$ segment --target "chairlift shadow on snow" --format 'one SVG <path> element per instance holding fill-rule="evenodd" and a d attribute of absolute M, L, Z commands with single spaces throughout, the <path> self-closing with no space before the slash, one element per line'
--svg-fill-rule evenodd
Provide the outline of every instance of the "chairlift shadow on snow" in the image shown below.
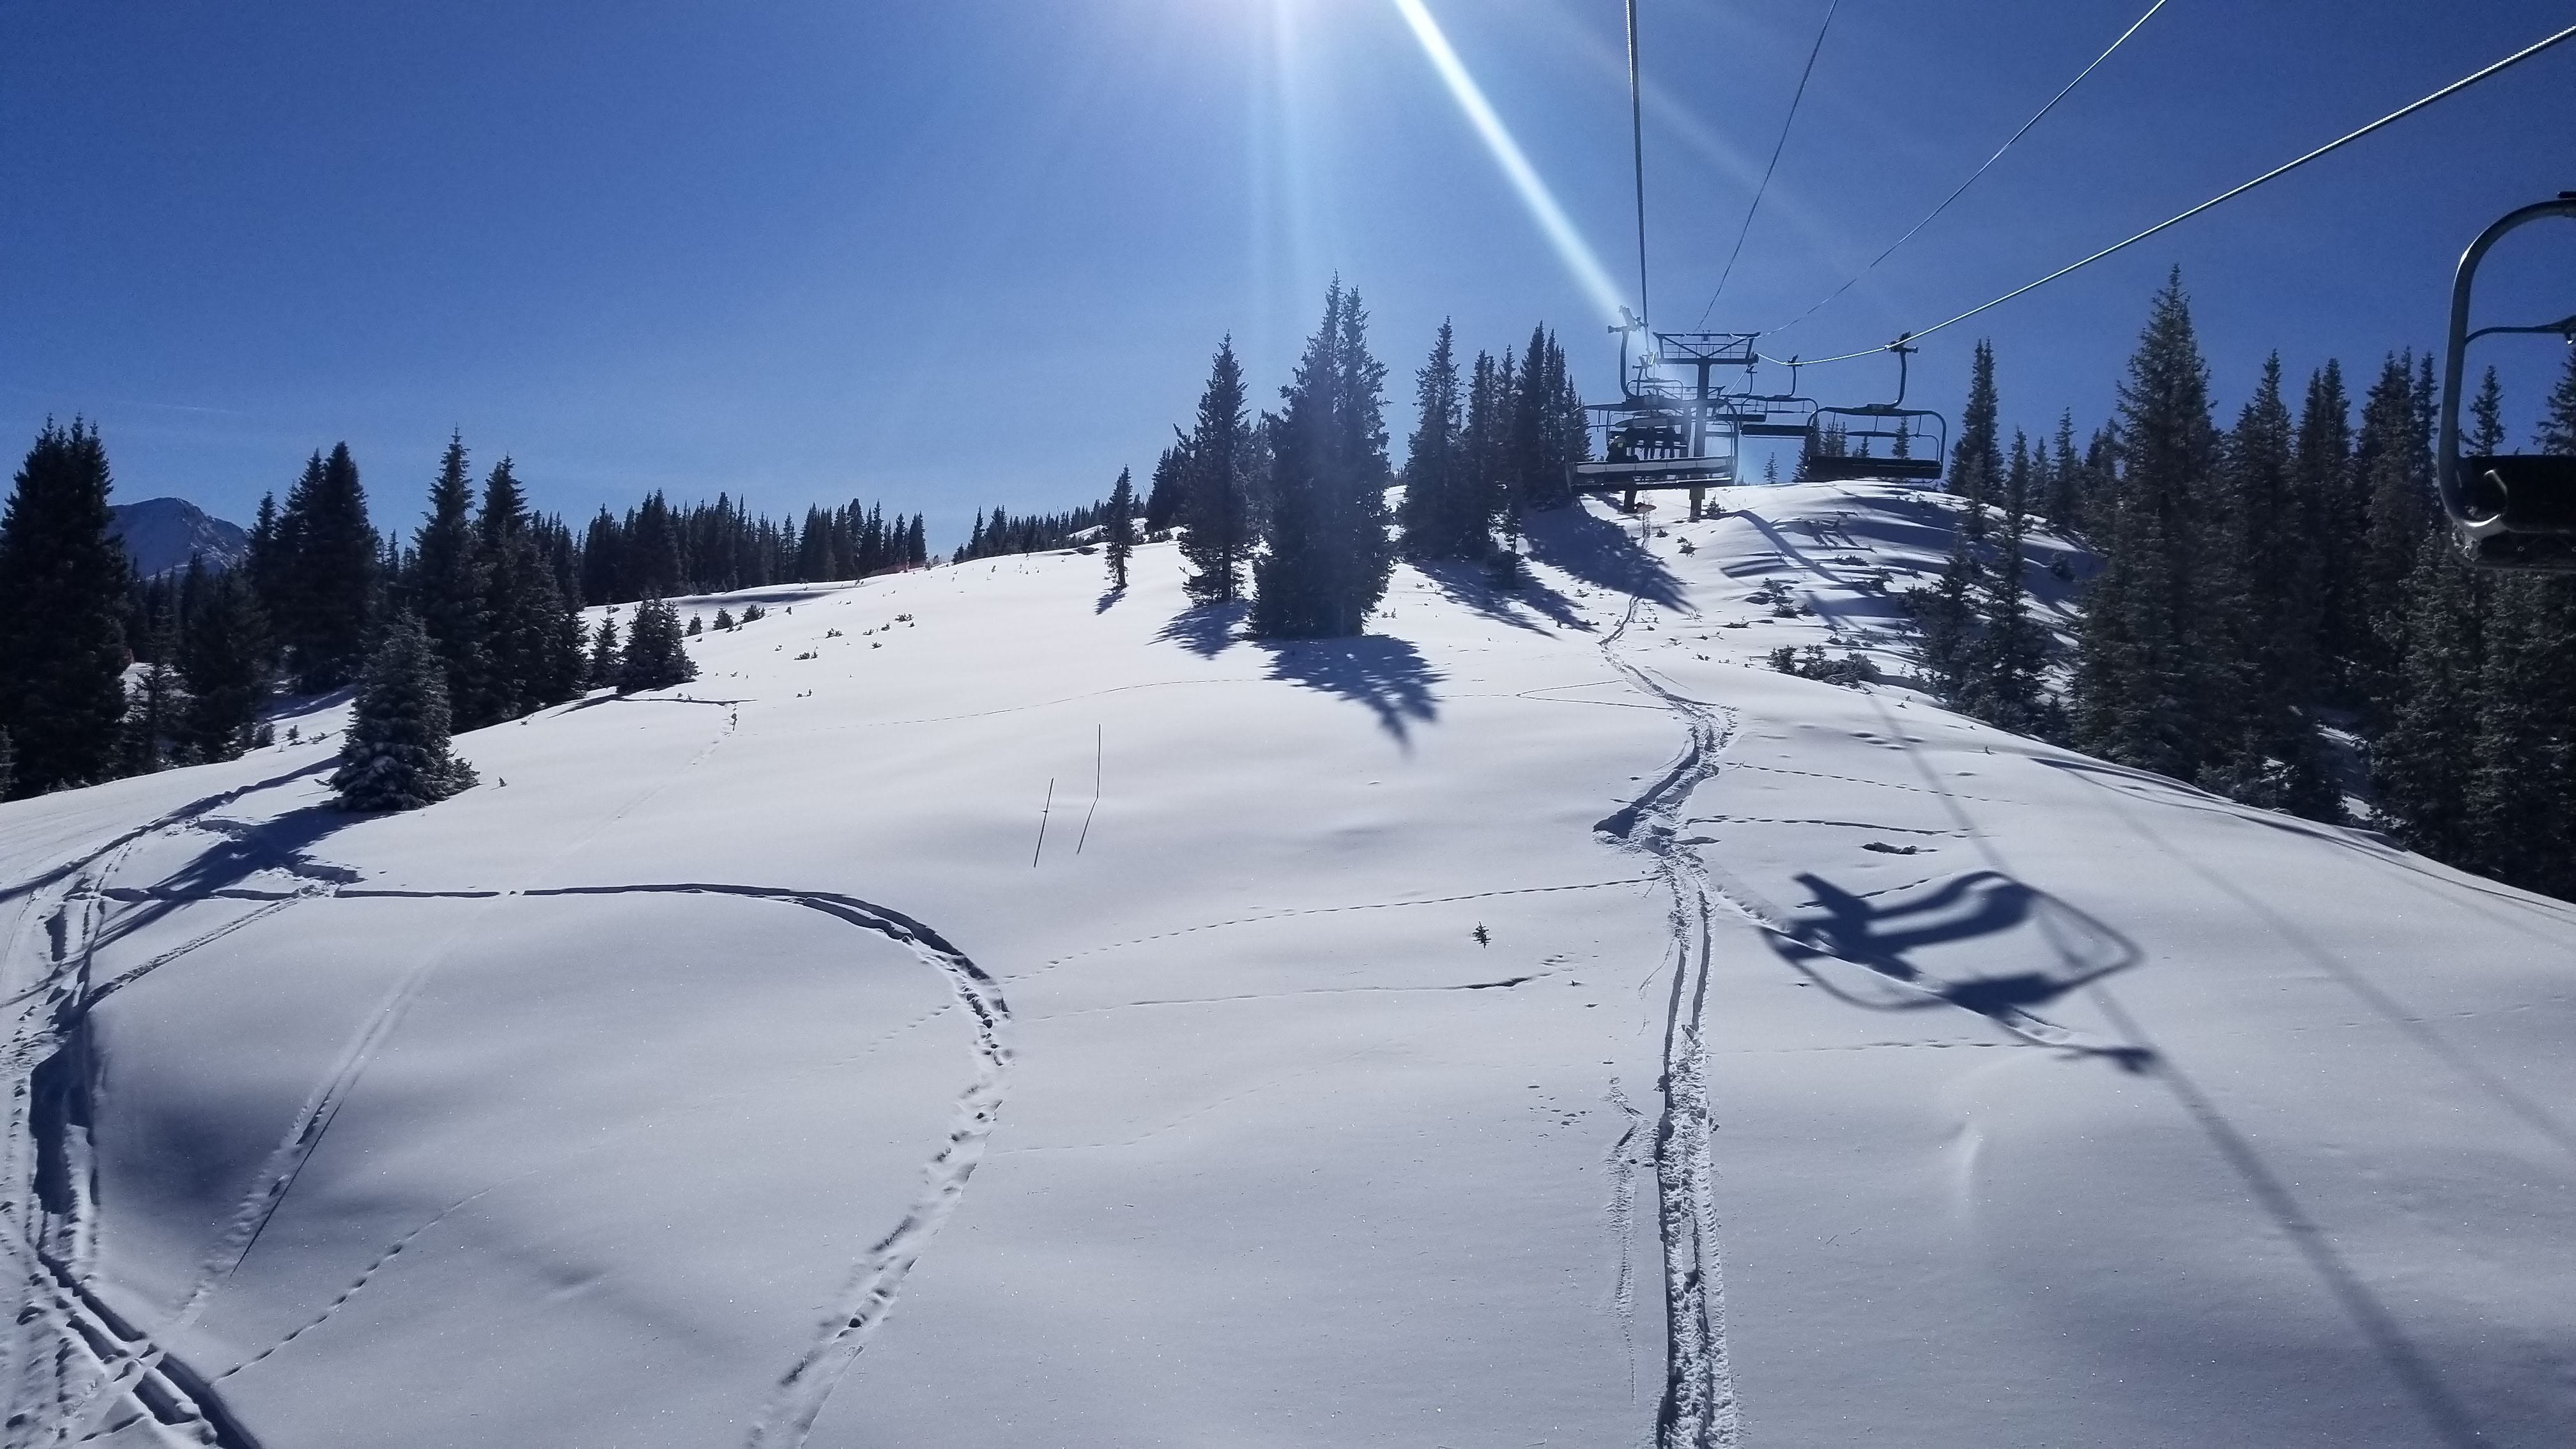
<path fill-rule="evenodd" d="M 1438 701 L 1432 687 L 1444 679 L 1409 642 L 1387 636 L 1365 634 L 1340 638 L 1264 641 L 1273 658 L 1268 677 L 1330 694 L 1365 705 L 1375 713 L 1382 729 L 1409 748 L 1411 726 L 1436 721 Z"/>
<path fill-rule="evenodd" d="M 1596 587 L 1636 595 L 1652 604 L 1682 610 L 1689 608 L 1678 576 L 1617 523 L 1596 515 L 1579 504 L 1529 513 L 1523 524 L 1530 557 Z"/>
<path fill-rule="evenodd" d="M 1167 622 L 1155 635 L 1157 642 L 1175 642 L 1203 657 L 1213 658 L 1239 639 L 1236 629 L 1248 612 L 1249 604 L 1241 600 L 1192 604 Z"/>
<path fill-rule="evenodd" d="M 1796 878 L 1814 897 L 1814 908 L 1765 936 L 1774 952 L 1836 998 L 1869 1010 L 1901 1011 L 1948 1005 L 1985 1016 L 2019 1035 L 2089 1054 L 2108 1056 L 2128 1070 L 2143 1070 L 2155 1057 L 2142 1047 L 2088 1045 L 2030 1015 L 2029 1011 L 2138 963 L 2143 953 L 2113 928 L 2062 900 L 1989 869 L 1958 876 L 1927 890 L 1911 889 L 1878 901 L 1856 895 L 1809 873 Z M 2034 969 L 1945 973 L 1916 958 L 1935 946 L 1996 939 L 2028 929 L 2020 955 L 2032 954 L 2027 938 L 2035 935 L 2041 960 Z"/>

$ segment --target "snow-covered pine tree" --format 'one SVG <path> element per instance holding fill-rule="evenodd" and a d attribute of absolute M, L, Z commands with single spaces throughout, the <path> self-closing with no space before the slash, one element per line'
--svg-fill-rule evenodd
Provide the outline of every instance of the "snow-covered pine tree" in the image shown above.
<path fill-rule="evenodd" d="M 1385 591 L 1393 563 L 1384 493 L 1391 479 L 1382 409 L 1384 367 L 1368 354 L 1361 298 L 1335 279 L 1328 290 L 1324 320 L 1308 341 L 1291 383 L 1281 390 L 1286 406 L 1278 417 L 1266 549 L 1257 562 L 1253 626 L 1263 635 L 1295 638 L 1357 635 Z"/>
<path fill-rule="evenodd" d="M 126 700 L 121 677 L 125 662 L 123 611 L 129 571 L 123 550 L 109 534 L 111 477 L 97 428 L 77 418 L 67 428 L 47 421 L 21 466 L 0 523 L 0 723 L 15 739 L 14 791 L 23 796 L 104 777 L 112 763 Z"/>
<path fill-rule="evenodd" d="M 657 597 L 640 602 L 630 628 L 616 685 L 620 694 L 671 687 L 697 678 L 697 668 L 687 652 L 674 608 Z"/>
<path fill-rule="evenodd" d="M 1136 502 L 1131 470 L 1123 467 L 1109 498 L 1103 530 L 1105 560 L 1113 589 L 1124 591 L 1128 585 L 1129 564 L 1135 541 L 1134 515 Z"/>
<path fill-rule="evenodd" d="M 329 782 L 344 809 L 360 811 L 419 809 L 475 784 L 473 768 L 452 754 L 443 662 L 436 656 L 417 618 L 406 611 L 395 615 L 368 661 L 338 765 Z"/>
<path fill-rule="evenodd" d="M 1240 595 L 1243 571 L 1253 547 L 1250 491 L 1254 441 L 1246 416 L 1245 383 L 1228 335 L 1214 355 L 1187 452 L 1188 478 L 1180 509 L 1181 555 L 1194 571 L 1186 583 L 1191 595 L 1205 601 L 1232 601 Z"/>

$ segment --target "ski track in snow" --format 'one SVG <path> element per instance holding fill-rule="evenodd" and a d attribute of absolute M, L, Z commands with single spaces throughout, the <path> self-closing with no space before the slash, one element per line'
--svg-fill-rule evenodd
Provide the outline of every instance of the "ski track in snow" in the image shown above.
<path fill-rule="evenodd" d="M 197 892 L 112 887 L 113 873 L 136 844 L 158 833 L 193 828 L 224 805 L 316 772 L 315 765 L 202 799 L 77 853 L 70 861 L 0 890 L 0 901 L 26 898 L 0 970 L 30 960 L 26 937 L 40 920 L 50 937 L 34 982 L 0 977 L 0 1008 L 21 1007 L 0 1059 L 21 1075 L 54 1052 L 90 1007 L 161 967 L 297 904 L 314 899 L 496 899 L 648 894 L 736 896 L 811 909 L 891 940 L 944 975 L 954 998 L 868 1043 L 857 1056 L 962 1004 L 973 1019 L 977 1072 L 958 1100 L 956 1124 L 924 1170 L 924 1185 L 913 1206 L 852 1268 L 805 1353 L 782 1376 L 750 1432 L 749 1446 L 801 1445 L 840 1379 L 891 1310 L 904 1279 L 960 1200 L 1000 1111 L 1011 1055 L 1003 1035 L 1010 1016 L 997 982 L 936 931 L 892 909 L 837 893 L 707 882 L 480 890 L 371 889 L 352 885 L 346 873 L 304 872 L 294 858 L 267 868 L 307 877 L 294 891 L 223 888 Z M 207 1254 L 180 1305 L 156 1333 L 129 1324 L 88 1288 L 86 1261 L 48 1251 L 47 1233 L 83 1244 L 87 1223 L 54 1224 L 34 1199 L 34 1140 L 25 1092 L 13 1099 L 0 1246 L 21 1262 L 28 1316 L 1 1345 L 0 1376 L 17 1408 L 0 1440 L 6 1448 L 105 1439 L 150 1418 L 173 1433 L 219 1449 L 258 1449 L 258 1441 L 225 1407 L 213 1384 L 258 1363 L 329 1319 L 419 1236 L 502 1183 L 463 1196 L 389 1246 L 319 1313 L 249 1358 L 209 1379 L 171 1355 L 165 1340 L 190 1326 L 250 1253 L 365 1070 L 381 1051 L 441 959 L 434 955 L 390 990 L 304 1104 Z M 89 964 L 111 925 L 110 903 L 176 906 L 212 900 L 258 901 L 260 906 L 93 987 Z M 661 792 L 667 780 L 647 790 L 553 857 L 557 859 Z M 736 716 L 688 765 L 700 763 L 735 732 Z"/>
<path fill-rule="evenodd" d="M 1695 787 L 1715 775 L 1734 723 L 1721 709 L 1682 695 L 1614 651 L 1647 602 L 1633 595 L 1624 617 L 1599 643 L 1605 657 L 1633 687 L 1679 716 L 1689 734 L 1682 754 L 1658 781 L 1595 828 L 1610 844 L 1652 859 L 1670 894 L 1671 970 L 1660 1087 L 1665 1103 L 1653 1126 L 1652 1147 L 1664 1260 L 1667 1355 L 1666 1380 L 1656 1422 L 1657 1449 L 1735 1449 L 1742 1441 L 1742 1420 L 1727 1352 L 1723 1271 L 1715 1199 L 1714 1143 L 1703 1028 L 1710 957 L 1711 889 L 1699 859 L 1677 839 L 1683 812 Z"/>

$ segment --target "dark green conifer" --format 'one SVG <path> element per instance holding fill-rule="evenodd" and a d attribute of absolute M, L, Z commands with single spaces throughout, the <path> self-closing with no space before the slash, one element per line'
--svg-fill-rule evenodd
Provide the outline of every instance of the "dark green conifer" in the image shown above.
<path fill-rule="evenodd" d="M 2471 846 L 2468 805 L 2471 746 L 2479 734 L 2475 710 L 2481 667 L 2477 581 L 2467 563 L 2448 546 L 2419 547 L 2401 608 L 2394 696 L 2389 702 L 2390 725 L 2372 749 L 2372 772 L 2382 810 L 2394 823 L 2394 834 L 2410 848 L 2444 859 L 2464 859 Z"/>
<path fill-rule="evenodd" d="M 1187 451 L 1190 474 L 1179 517 L 1185 532 L 1180 544 L 1181 555 L 1194 571 L 1187 583 L 1191 595 L 1205 601 L 1231 601 L 1240 595 L 1243 570 L 1253 548 L 1251 491 L 1254 441 L 1246 416 L 1246 398 L 1241 369 L 1227 336 L 1214 356 Z"/>
<path fill-rule="evenodd" d="M 461 791 L 477 782 L 473 768 L 450 752 L 450 720 L 442 665 L 415 616 L 402 612 L 393 617 L 366 666 L 339 763 L 329 781 L 343 808 L 360 812 L 418 809 Z"/>
<path fill-rule="evenodd" d="M 111 474 L 98 430 L 78 419 L 65 428 L 48 421 L 21 465 L 0 523 L 0 722 L 15 742 L 13 789 L 22 796 L 104 778 L 112 766 L 126 700 L 121 676 L 127 658 L 122 617 L 129 577 L 125 554 L 109 533 Z"/>
<path fill-rule="evenodd" d="M 1361 298 L 1335 280 L 1328 290 L 1324 320 L 1309 339 L 1291 383 L 1282 389 L 1285 406 L 1275 428 L 1273 482 L 1264 552 L 1258 562 L 1253 624 L 1258 633 L 1274 637 L 1335 637 L 1357 634 L 1384 593 L 1393 563 L 1384 493 L 1391 481 L 1382 411 L 1384 367 L 1367 352 Z"/>
<path fill-rule="evenodd" d="M 235 571 L 210 576 L 194 603 L 178 659 L 190 701 L 180 736 L 201 760 L 230 760 L 248 746 L 270 692 L 266 625 L 249 582 Z"/>
<path fill-rule="evenodd" d="M 640 602 L 630 628 L 616 685 L 620 694 L 671 687 L 697 678 L 697 669 L 685 646 L 674 608 L 657 597 Z"/>
<path fill-rule="evenodd" d="M 371 525 L 357 467 L 345 443 L 336 445 L 327 457 L 316 452 L 278 514 L 276 532 L 279 553 L 275 599 L 268 604 L 299 689 L 312 693 L 350 683 L 365 661 L 378 596 L 379 540 Z"/>
<path fill-rule="evenodd" d="M 615 686 L 623 656 L 613 615 L 603 615 L 591 645 L 584 677 L 585 687 L 592 689 Z M 717 628 L 724 628 L 727 622 L 720 611 Z"/>
<path fill-rule="evenodd" d="M 1988 506 L 1998 501 L 2001 492 L 2003 463 L 1994 354 L 1991 339 L 1980 339 L 1975 345 L 1970 386 L 1958 436 L 1953 445 L 1946 483 L 1947 490 Z M 1968 523 L 1982 524 L 1985 518 L 1982 508 L 1972 508 L 1963 516 Z"/>
<path fill-rule="evenodd" d="M 1135 498 L 1131 471 L 1123 467 L 1108 501 L 1108 512 L 1103 524 L 1104 551 L 1112 588 L 1122 591 L 1127 587 L 1129 562 L 1135 542 L 1134 512 Z"/>
<path fill-rule="evenodd" d="M 459 436 L 452 436 L 430 491 L 427 518 L 416 532 L 413 571 L 415 604 L 424 629 L 441 661 L 452 706 L 473 726 L 487 689 L 490 664 L 484 640 L 485 568 L 480 538 L 472 515 L 473 493 L 467 469 L 467 457 Z"/>
<path fill-rule="evenodd" d="M 1417 426 L 1409 441 L 1401 518 L 1406 552 L 1422 558 L 1480 558 L 1491 550 L 1490 509 L 1469 471 L 1470 454 L 1451 324 L 1444 318 L 1425 366 L 1417 372 Z"/>

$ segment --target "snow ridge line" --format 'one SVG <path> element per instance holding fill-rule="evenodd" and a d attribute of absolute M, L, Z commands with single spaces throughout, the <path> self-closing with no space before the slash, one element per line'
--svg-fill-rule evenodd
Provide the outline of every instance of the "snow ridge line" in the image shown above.
<path fill-rule="evenodd" d="M 654 893 L 733 895 L 803 906 L 885 936 L 944 974 L 973 1019 L 977 1074 L 958 1099 L 956 1121 L 943 1145 L 924 1168 L 924 1188 L 906 1214 L 856 1265 L 805 1354 L 786 1372 L 747 1436 L 746 1449 L 802 1445 L 838 1382 L 891 1311 L 904 1280 L 955 1208 L 981 1159 L 1002 1105 L 1012 1053 L 1003 1036 L 1010 1013 L 994 978 L 937 933 L 907 916 L 857 898 L 840 894 L 708 883 L 531 889 L 522 894 L 533 897 Z"/>
<path fill-rule="evenodd" d="M 1711 891 L 1703 866 L 1678 839 L 1684 811 L 1696 786 L 1718 773 L 1720 755 L 1733 735 L 1733 721 L 1717 709 L 1673 690 L 1613 652 L 1646 601 L 1633 596 L 1621 622 L 1600 641 L 1604 657 L 1633 687 L 1673 711 L 1689 734 L 1682 755 L 1652 786 L 1594 828 L 1609 844 L 1651 858 L 1671 895 L 1672 971 L 1660 1086 L 1665 1104 L 1655 1122 L 1652 1151 L 1664 1256 L 1668 1372 L 1656 1424 L 1656 1449 L 1738 1449 L 1743 1425 L 1727 1352 L 1724 1284 L 1715 1199 L 1713 1132 L 1703 1029 L 1710 958 Z"/>

